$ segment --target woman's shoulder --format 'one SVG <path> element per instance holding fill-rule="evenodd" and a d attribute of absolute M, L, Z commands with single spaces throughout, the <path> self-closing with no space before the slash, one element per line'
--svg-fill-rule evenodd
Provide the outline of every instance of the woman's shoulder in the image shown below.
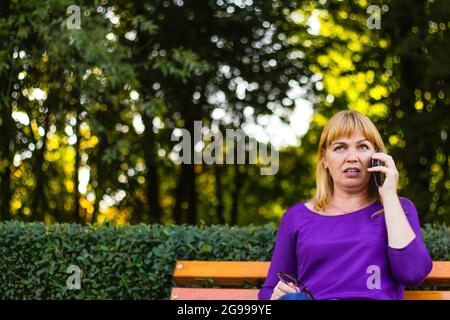
<path fill-rule="evenodd" d="M 414 205 L 413 201 L 406 197 L 400 196 L 398 197 L 401 203 L 403 204 Z"/>
<path fill-rule="evenodd" d="M 418 212 L 417 211 L 416 207 L 413 201 L 408 198 L 400 196 L 399 195 L 399 200 L 406 214 Z"/>
<path fill-rule="evenodd" d="M 299 217 L 299 216 L 310 208 L 311 208 L 309 202 L 305 202 L 301 201 L 303 202 L 299 202 L 289 207 L 285 212 L 283 216 L 284 219 L 294 219 Z"/>

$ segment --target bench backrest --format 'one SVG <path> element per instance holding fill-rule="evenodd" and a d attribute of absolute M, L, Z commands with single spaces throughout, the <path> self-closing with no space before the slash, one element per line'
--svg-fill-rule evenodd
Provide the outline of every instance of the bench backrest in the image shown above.
<path fill-rule="evenodd" d="M 235 286 L 242 287 L 246 285 L 259 286 L 263 283 L 267 274 L 271 262 L 239 261 L 177 261 L 173 275 L 173 280 L 177 286 L 196 285 L 201 285 L 205 287 L 217 286 Z M 257 294 L 260 289 L 249 289 L 235 288 L 231 289 L 213 288 L 178 288 L 172 288 L 171 299 L 257 299 Z M 422 286 L 450 286 L 450 261 L 433 261 L 433 269 L 422 284 Z M 450 291 L 405 291 L 405 299 L 440 299 L 450 300 Z"/>

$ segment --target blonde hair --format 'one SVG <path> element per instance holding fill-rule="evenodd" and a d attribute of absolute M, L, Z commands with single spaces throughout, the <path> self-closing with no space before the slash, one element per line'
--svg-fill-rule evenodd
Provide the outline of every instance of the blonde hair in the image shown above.
<path fill-rule="evenodd" d="M 337 139 L 343 137 L 349 137 L 356 133 L 360 133 L 369 141 L 370 141 L 378 152 L 386 153 L 385 145 L 378 130 L 370 119 L 363 114 L 355 110 L 343 110 L 333 115 L 324 128 L 321 135 L 318 147 L 318 158 L 316 168 L 316 191 L 314 196 L 311 201 L 314 205 L 314 210 L 319 211 L 325 209 L 332 200 L 333 192 L 333 182 L 329 171 L 325 169 L 323 162 L 327 148 Z M 378 189 L 373 182 L 372 176 L 369 186 L 369 195 L 372 199 L 374 197 L 381 201 Z"/>

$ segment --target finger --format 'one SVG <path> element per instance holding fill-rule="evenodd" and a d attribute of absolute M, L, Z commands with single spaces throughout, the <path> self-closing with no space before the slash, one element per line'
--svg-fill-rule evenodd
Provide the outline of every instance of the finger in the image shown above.
<path fill-rule="evenodd" d="M 277 300 L 279 297 L 279 292 L 278 294 L 277 290 L 273 290 L 275 291 L 273 292 L 271 297 L 270 300 Z"/>
<path fill-rule="evenodd" d="M 377 166 L 368 168 L 367 167 L 367 171 L 371 172 L 375 171 L 379 172 L 378 171 L 386 173 L 390 171 L 390 169 L 384 166 Z"/>
<path fill-rule="evenodd" d="M 273 292 L 272 294 L 272 298 L 274 299 L 278 299 L 279 295 L 280 295 L 280 291 L 279 291 L 278 287 L 275 287 Z"/>
<path fill-rule="evenodd" d="M 392 156 L 382 152 L 375 152 L 371 154 L 371 157 L 375 159 L 387 159 Z"/>
<path fill-rule="evenodd" d="M 285 294 L 287 293 L 283 291 L 280 287 L 280 283 L 278 283 L 276 287 L 275 287 L 272 295 L 273 299 L 277 300 L 278 299 Z"/>
<path fill-rule="evenodd" d="M 283 292 L 285 293 L 296 292 L 296 290 L 291 286 L 285 283 L 281 282 L 279 285 L 279 289 Z"/>
<path fill-rule="evenodd" d="M 298 288 L 294 283 L 290 282 L 287 283 L 282 281 L 279 281 L 277 284 L 276 289 L 277 289 L 282 292 L 286 293 L 291 292 L 297 292 Z M 294 291 L 291 290 L 293 289 Z"/>
<path fill-rule="evenodd" d="M 372 159 L 377 159 L 383 161 L 387 167 L 394 167 L 395 169 L 395 163 L 392 157 L 392 156 L 389 155 L 384 153 L 378 152 L 371 154 Z"/>
<path fill-rule="evenodd" d="M 367 171 L 372 172 L 382 172 L 386 174 L 387 175 L 392 173 L 393 174 L 397 171 L 390 168 L 383 166 L 377 166 L 375 167 L 367 168 Z"/>
<path fill-rule="evenodd" d="M 294 292 L 300 292 L 300 290 L 295 284 L 291 283 L 288 284 L 296 291 Z"/>

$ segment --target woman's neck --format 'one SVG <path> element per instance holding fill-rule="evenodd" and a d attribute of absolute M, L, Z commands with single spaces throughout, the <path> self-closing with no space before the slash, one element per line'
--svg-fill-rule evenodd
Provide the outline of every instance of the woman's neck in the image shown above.
<path fill-rule="evenodd" d="M 372 197 L 367 194 L 357 195 L 350 195 L 335 193 L 332 199 L 328 205 L 327 209 L 331 211 L 339 209 L 345 212 L 351 212 L 367 206 L 371 204 L 377 200 L 377 197 Z"/>

